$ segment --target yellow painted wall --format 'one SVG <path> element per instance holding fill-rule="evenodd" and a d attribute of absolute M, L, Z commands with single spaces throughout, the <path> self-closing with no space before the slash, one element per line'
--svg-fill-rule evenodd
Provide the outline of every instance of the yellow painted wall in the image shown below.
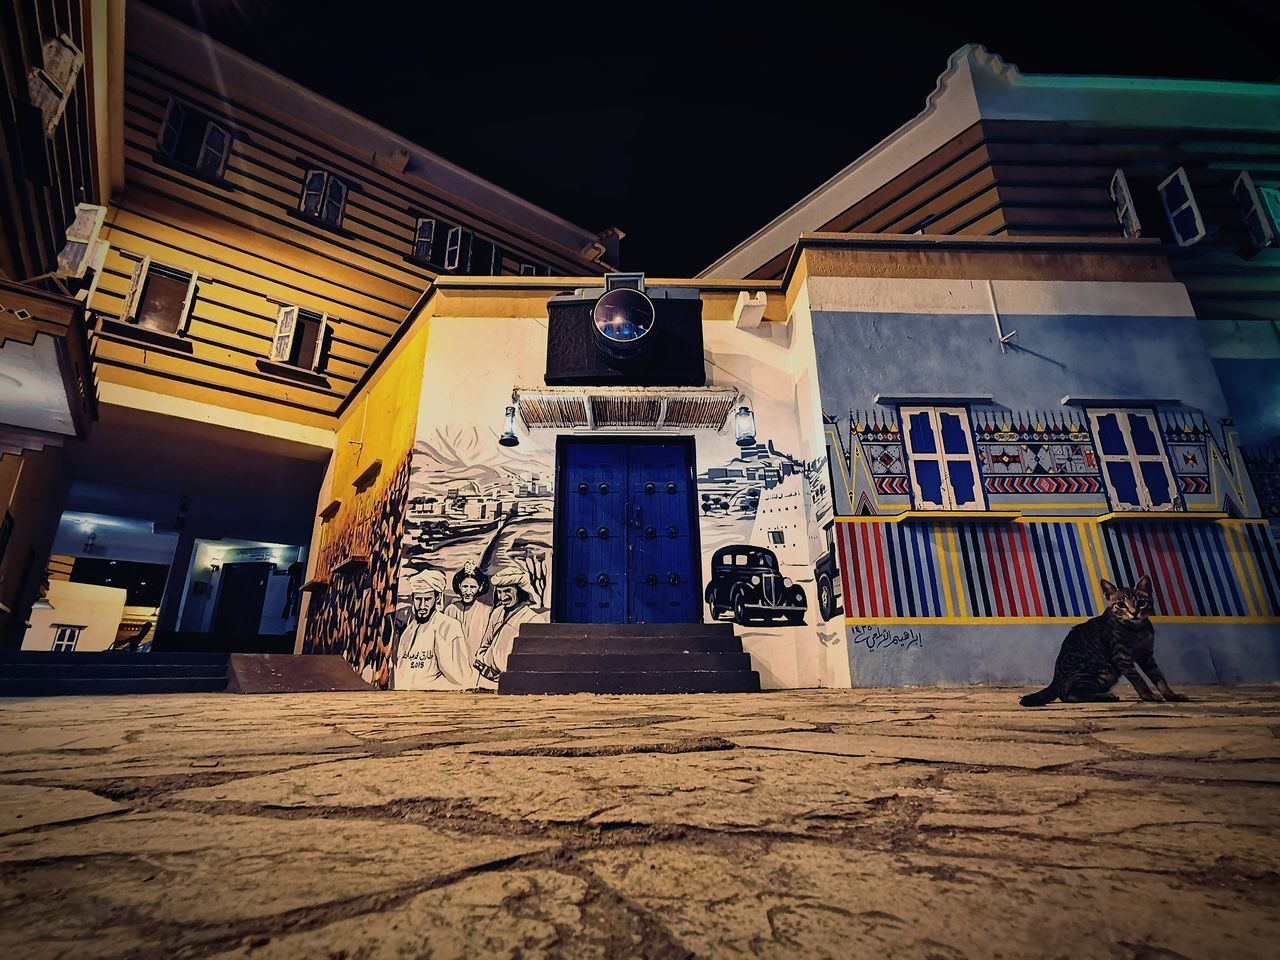
<path fill-rule="evenodd" d="M 330 521 L 319 521 L 311 553 L 309 579 L 327 581 L 324 590 L 310 594 L 304 606 L 301 653 L 342 654 L 366 680 L 385 687 L 389 681 L 393 634 L 389 616 L 395 601 L 408 483 L 409 463 L 415 435 L 430 321 L 423 316 L 389 356 L 367 387 L 355 399 L 339 424 L 335 449 L 317 510 L 339 499 L 340 505 Z M 361 490 L 352 484 L 376 461 L 381 463 L 376 479 Z M 345 569 L 335 570 L 347 557 L 361 556 L 366 563 Z"/>

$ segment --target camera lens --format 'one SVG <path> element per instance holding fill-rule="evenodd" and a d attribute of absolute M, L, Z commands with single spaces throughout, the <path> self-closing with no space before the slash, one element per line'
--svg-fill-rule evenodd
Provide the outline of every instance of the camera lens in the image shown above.
<path fill-rule="evenodd" d="M 638 340 L 652 329 L 654 322 L 654 308 L 652 302 L 640 291 L 628 288 L 621 288 L 610 291 L 602 296 L 594 308 L 593 319 L 597 330 L 605 337 L 613 342 L 622 343 Z"/>
<path fill-rule="evenodd" d="M 597 351 L 603 360 L 614 365 L 623 365 L 642 356 L 654 338 L 652 334 L 656 324 L 655 309 L 651 300 L 640 291 L 632 288 L 617 288 L 606 293 L 597 301 L 592 314 L 596 337 Z"/>

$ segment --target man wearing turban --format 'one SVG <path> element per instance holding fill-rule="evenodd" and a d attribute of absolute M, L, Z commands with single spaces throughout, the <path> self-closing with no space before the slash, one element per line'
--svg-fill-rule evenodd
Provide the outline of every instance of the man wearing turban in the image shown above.
<path fill-rule="evenodd" d="M 490 580 L 495 591 L 495 605 L 490 620 L 488 638 L 477 654 L 474 664 L 480 675 L 480 687 L 496 689 L 500 675 L 506 668 L 508 658 L 521 624 L 543 620 L 544 616 L 535 609 L 532 602 L 533 588 L 526 571 L 516 566 L 507 566 L 498 570 Z"/>
<path fill-rule="evenodd" d="M 477 673 L 471 663 L 460 624 L 441 610 L 445 589 L 445 577 L 442 571 L 427 569 L 409 580 L 413 616 L 401 634 L 398 643 L 399 655 L 395 673 L 395 689 L 432 690 L 451 690 L 474 689 L 477 685 Z"/>

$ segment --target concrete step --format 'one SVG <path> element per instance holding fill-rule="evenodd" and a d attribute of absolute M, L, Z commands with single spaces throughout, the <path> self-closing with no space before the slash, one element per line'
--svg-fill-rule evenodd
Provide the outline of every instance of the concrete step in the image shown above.
<path fill-rule="evenodd" d="M 9 680 L 32 679 L 76 679 L 177 676 L 188 677 L 227 677 L 227 663 L 159 664 L 128 662 L 108 662 L 82 665 L 67 665 L 55 663 L 0 664 L 0 679 Z"/>
<path fill-rule="evenodd" d="M 572 636 L 528 636 L 523 632 L 513 641 L 512 653 L 543 654 L 673 654 L 726 654 L 743 652 L 740 640 L 731 633 L 727 636 L 651 637 L 631 635 L 621 636 L 599 636 L 588 638 Z"/>
<path fill-rule="evenodd" d="M 530 623 L 521 624 L 520 636 L 532 638 L 575 638 L 584 640 L 627 637 L 656 639 L 660 638 L 731 637 L 735 634 L 732 623 L 630 624 Z"/>
<path fill-rule="evenodd" d="M 227 687 L 229 693 L 256 693 L 362 691 L 374 690 L 373 686 L 362 679 L 341 655 L 250 654 L 233 653 L 230 657 L 229 681 Z"/>
<path fill-rule="evenodd" d="M 507 671 L 530 672 L 602 672 L 606 673 L 750 670 L 751 662 L 748 654 L 741 652 L 684 653 L 626 652 L 622 653 L 602 652 L 593 647 L 586 652 L 560 653 L 527 653 L 517 644 L 507 662 Z"/>
<path fill-rule="evenodd" d="M 138 694 L 223 692 L 228 679 L 223 675 L 218 677 L 167 677 L 163 676 L 116 678 L 84 678 L 0 679 L 0 697 L 25 697 Z"/>
<path fill-rule="evenodd" d="M 696 670 L 633 672 L 582 672 L 578 671 L 528 672 L 507 670 L 500 678 L 498 693 L 503 694 L 564 694 L 569 693 L 632 694 L 737 693 L 760 692 L 759 676 L 755 671 L 745 670 L 700 671 Z"/>
<path fill-rule="evenodd" d="M 74 665 L 117 663 L 132 663 L 190 665 L 201 663 L 227 665 L 229 654 L 220 652 L 182 653 L 138 653 L 125 651 L 73 652 L 69 653 L 46 651 L 7 650 L 0 652 L 0 667 L 9 664 L 25 664 L 36 663 Z"/>

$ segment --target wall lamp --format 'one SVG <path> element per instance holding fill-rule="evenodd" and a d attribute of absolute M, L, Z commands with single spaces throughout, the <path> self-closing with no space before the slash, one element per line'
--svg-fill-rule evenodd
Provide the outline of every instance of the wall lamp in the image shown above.
<path fill-rule="evenodd" d="M 735 414 L 735 432 L 737 445 L 741 447 L 753 446 L 756 442 L 756 426 L 754 414 L 744 400 L 743 404 L 739 406 Z"/>
<path fill-rule="evenodd" d="M 515 424 L 516 406 L 513 404 L 505 407 L 505 416 L 504 431 L 498 440 L 499 444 L 505 447 L 516 447 L 520 442 L 516 433 Z"/>

